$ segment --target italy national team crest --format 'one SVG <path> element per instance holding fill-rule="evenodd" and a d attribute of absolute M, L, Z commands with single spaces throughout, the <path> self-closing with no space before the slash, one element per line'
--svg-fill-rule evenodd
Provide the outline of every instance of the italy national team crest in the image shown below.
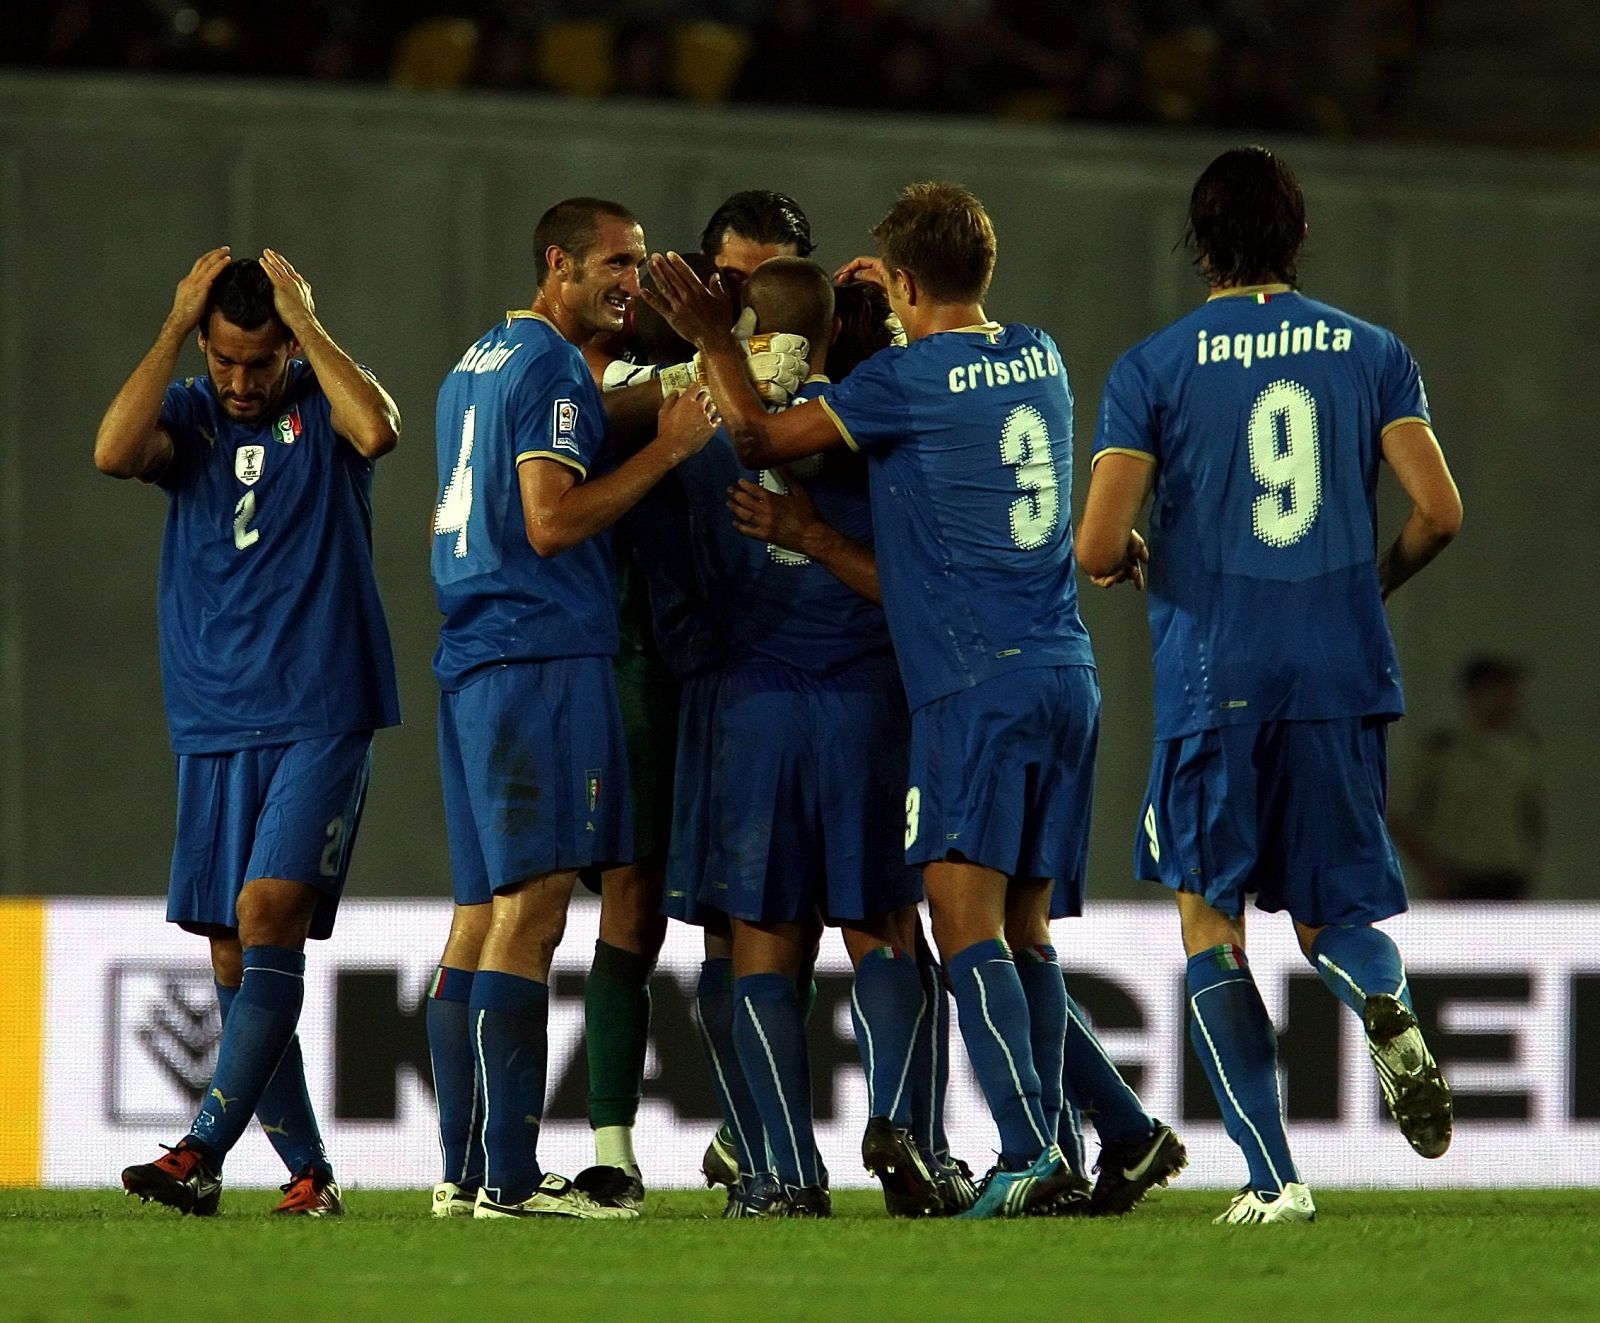
<path fill-rule="evenodd" d="M 283 444 L 292 444 L 300 437 L 302 430 L 302 423 L 298 408 L 294 407 L 286 414 L 278 419 L 275 428 L 278 441 Z"/>
<path fill-rule="evenodd" d="M 601 793 L 601 775 L 599 769 L 589 769 L 586 773 L 588 811 L 593 812 L 597 809 Z"/>
<path fill-rule="evenodd" d="M 248 445 L 239 447 L 236 453 L 236 477 L 247 486 L 252 486 L 261 478 L 264 468 L 265 447 L 260 445 Z"/>

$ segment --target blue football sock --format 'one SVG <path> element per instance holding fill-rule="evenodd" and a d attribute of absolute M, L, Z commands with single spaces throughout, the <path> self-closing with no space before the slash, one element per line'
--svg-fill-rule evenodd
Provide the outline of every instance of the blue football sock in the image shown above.
<path fill-rule="evenodd" d="M 1310 959 L 1323 981 L 1336 996 L 1361 1016 L 1366 996 L 1382 993 L 1394 994 L 1410 1009 L 1411 996 L 1400 954 L 1393 941 L 1381 930 L 1366 925 L 1326 926 L 1312 943 Z"/>
<path fill-rule="evenodd" d="M 1032 1053 L 1041 1088 L 1041 1105 L 1046 1133 L 1053 1136 L 1058 1132 L 1063 1098 L 1063 1063 L 1068 1019 L 1066 990 L 1054 945 L 1047 944 L 1023 949 L 1016 954 L 1016 968 L 1027 1004 Z"/>
<path fill-rule="evenodd" d="M 431 982 L 425 1003 L 425 1018 L 437 1109 L 443 1180 L 454 1183 L 464 1190 L 475 1190 L 482 1182 L 482 1142 L 477 1130 L 474 1048 L 470 1028 L 469 1006 L 475 978 L 473 971 L 439 965 Z"/>
<path fill-rule="evenodd" d="M 549 992 L 547 984 L 501 971 L 480 970 L 475 974 L 469 1004 L 470 1023 L 477 1059 L 477 1103 L 483 1134 L 483 1186 L 497 1203 L 518 1203 L 531 1196 L 543 1176 L 537 1158 L 537 1143 L 545 1099 Z"/>
<path fill-rule="evenodd" d="M 1088 1179 L 1085 1144 L 1082 1128 L 1082 1118 L 1078 1108 L 1064 1098 L 1057 1130 L 1057 1145 L 1062 1151 L 1070 1171 L 1079 1179 Z"/>
<path fill-rule="evenodd" d="M 255 946 L 243 950 L 243 980 L 226 1011 L 217 1064 L 205 1099 L 191 1129 L 189 1140 L 207 1150 L 212 1163 L 217 1169 L 248 1126 L 295 1030 L 304 997 L 304 953 L 290 948 Z"/>
<path fill-rule="evenodd" d="M 811 1075 L 800 1000 L 792 980 L 775 972 L 739 977 L 734 984 L 734 1035 L 743 1072 L 755 1099 L 776 1173 L 784 1185 L 797 1187 L 820 1184 L 820 1170 L 815 1141 L 811 1094 Z"/>
<path fill-rule="evenodd" d="M 1022 1170 L 1031 1165 L 1055 1138 L 1045 1127 L 1041 1107 L 1041 1088 L 1032 1057 L 1028 1005 L 1009 950 L 1003 940 L 991 939 L 970 945 L 947 962 L 964 1044 L 999 1132 L 1001 1165 L 1008 1170 Z"/>
<path fill-rule="evenodd" d="M 334 1174 L 324 1146 L 305 1080 L 303 1055 L 299 1038 L 297 1033 L 290 1040 L 257 1106 L 256 1114 L 263 1131 L 292 1177 L 309 1168 L 331 1179 Z M 221 1016 L 224 1024 L 238 988 L 216 983 L 215 987 Z"/>
<path fill-rule="evenodd" d="M 1147 1139 L 1154 1133 L 1155 1122 L 1106 1053 L 1083 1010 L 1069 994 L 1067 998 L 1067 1025 L 1063 1087 L 1067 1098 L 1079 1112 L 1092 1114 L 1099 1139 L 1107 1143 L 1135 1143 Z"/>
<path fill-rule="evenodd" d="M 1186 980 L 1191 1016 L 1191 1038 L 1221 1109 L 1226 1131 L 1245 1154 L 1252 1189 L 1276 1194 L 1287 1183 L 1299 1180 L 1285 1133 L 1278 1087 L 1276 1033 L 1249 970 L 1244 951 L 1232 945 L 1218 945 L 1188 959 Z"/>
<path fill-rule="evenodd" d="M 760 1113 L 743 1072 L 735 1042 L 732 960 L 724 956 L 703 961 L 696 991 L 697 1022 L 711 1077 L 725 1124 L 733 1140 L 742 1175 L 751 1176 L 770 1170 Z"/>
<path fill-rule="evenodd" d="M 896 1126 L 907 1127 L 911 1114 L 910 1070 L 918 1031 L 927 1011 L 920 974 L 911 954 L 885 945 L 869 952 L 857 967 L 852 994 L 852 1012 L 857 1040 L 868 1079 L 869 1115 L 888 1117 Z"/>
<path fill-rule="evenodd" d="M 949 992 L 945 985 L 943 971 L 919 924 L 915 956 L 922 987 L 926 1012 L 915 1035 L 911 1069 L 911 1124 L 914 1141 L 925 1155 L 945 1160 L 950 1158 L 949 1143 L 944 1127 L 944 1108 L 949 1078 Z"/>

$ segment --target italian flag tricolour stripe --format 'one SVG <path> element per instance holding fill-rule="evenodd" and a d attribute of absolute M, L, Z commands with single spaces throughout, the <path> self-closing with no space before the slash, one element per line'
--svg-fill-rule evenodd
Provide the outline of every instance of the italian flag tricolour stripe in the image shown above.
<path fill-rule="evenodd" d="M 0 998 L 0 1186 L 39 1186 L 42 1178 L 41 1112 L 43 1045 L 45 906 L 41 899 L 0 897 Z"/>

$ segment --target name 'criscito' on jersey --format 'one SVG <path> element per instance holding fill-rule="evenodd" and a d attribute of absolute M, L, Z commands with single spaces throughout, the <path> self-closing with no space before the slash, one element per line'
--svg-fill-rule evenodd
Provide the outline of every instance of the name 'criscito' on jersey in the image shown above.
<path fill-rule="evenodd" d="M 950 368 L 948 375 L 948 388 L 951 393 L 960 393 L 978 388 L 1010 385 L 1062 374 L 1062 366 L 1056 357 L 1034 346 L 1024 346 L 1015 359 L 982 359 Z"/>
<path fill-rule="evenodd" d="M 1225 362 L 1235 362 L 1248 369 L 1255 360 L 1312 352 L 1347 352 L 1351 347 L 1352 331 L 1345 327 L 1334 328 L 1319 317 L 1314 326 L 1292 326 L 1286 318 L 1277 330 L 1258 333 L 1213 333 L 1202 329 L 1197 332 L 1197 363 L 1203 365 Z"/>

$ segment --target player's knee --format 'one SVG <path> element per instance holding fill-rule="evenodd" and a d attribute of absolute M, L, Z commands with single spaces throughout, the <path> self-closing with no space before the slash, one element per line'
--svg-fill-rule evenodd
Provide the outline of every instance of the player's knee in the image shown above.
<path fill-rule="evenodd" d="M 243 969 L 241 944 L 237 935 L 213 936 L 209 939 L 211 962 L 215 981 L 226 987 L 238 987 L 242 981 Z"/>
<path fill-rule="evenodd" d="M 249 882 L 241 892 L 236 906 L 240 947 L 271 946 L 298 948 L 304 945 L 316 904 L 316 894 L 303 885 L 271 879 Z"/>

